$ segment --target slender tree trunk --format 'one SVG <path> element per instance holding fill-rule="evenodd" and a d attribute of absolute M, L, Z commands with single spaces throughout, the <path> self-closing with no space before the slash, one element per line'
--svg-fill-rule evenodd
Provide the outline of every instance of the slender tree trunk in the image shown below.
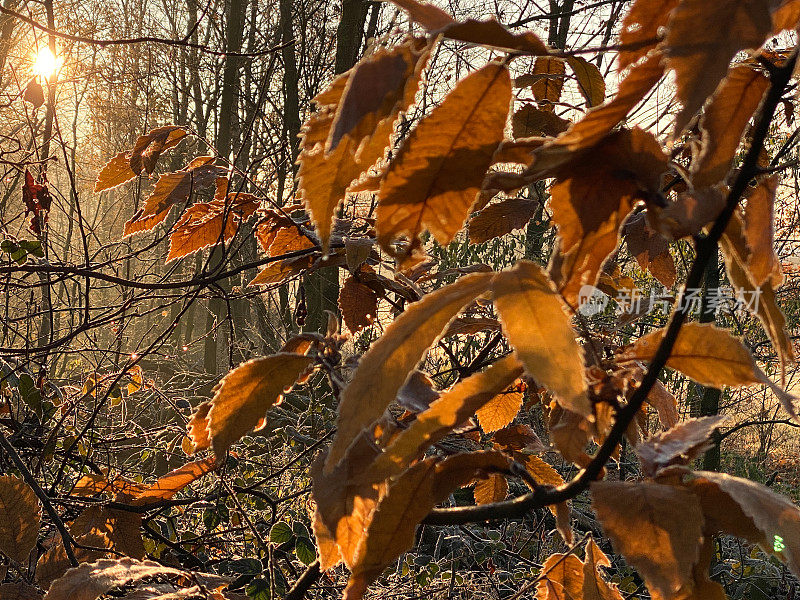
<path fill-rule="evenodd" d="M 238 98 L 241 57 L 227 55 L 225 59 L 216 147 L 219 156 L 224 160 L 230 158 L 236 136 L 233 130 L 238 129 Z M 217 330 L 205 338 L 204 366 L 206 371 L 214 374 L 218 372 L 220 360 L 218 359 L 220 326 L 225 319 L 226 303 L 222 298 L 215 297 L 210 300 L 210 309 L 207 321 L 209 331 L 216 326 Z M 248 0 L 227 0 L 226 5 L 226 52 L 239 52 L 242 44 L 244 23 Z M 220 269 L 223 256 L 221 249 L 217 248 L 211 254 L 209 265 L 212 270 Z M 229 344 L 233 344 L 233 331 L 229 329 Z"/>
<path fill-rule="evenodd" d="M 720 269 L 718 257 L 709 261 L 705 273 L 705 279 L 702 297 L 700 323 L 714 323 L 716 318 L 716 308 L 711 301 L 717 294 L 720 282 Z M 709 387 L 705 388 L 698 386 L 700 391 L 699 406 L 699 416 L 717 415 L 719 411 L 719 406 L 721 394 L 721 390 Z M 721 457 L 720 452 L 720 438 L 716 433 L 712 438 L 714 446 L 705 453 L 703 460 L 703 470 L 719 471 Z"/>

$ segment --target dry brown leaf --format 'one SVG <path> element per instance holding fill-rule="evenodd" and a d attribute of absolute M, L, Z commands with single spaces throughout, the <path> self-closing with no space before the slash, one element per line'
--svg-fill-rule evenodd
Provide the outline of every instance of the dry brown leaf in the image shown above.
<path fill-rule="evenodd" d="M 498 147 L 492 159 L 492 164 L 505 163 L 516 163 L 529 166 L 534 158 L 533 152 L 550 141 L 548 138 L 540 137 L 533 137 L 531 138 L 522 138 L 514 140 L 504 140 Z M 486 183 L 491 183 L 491 174 L 484 183 L 484 187 L 474 207 L 476 209 L 483 209 L 485 206 L 498 191 L 492 191 Z M 482 206 L 481 204 L 482 196 L 486 196 Z"/>
<path fill-rule="evenodd" d="M 685 465 L 690 463 L 713 445 L 710 439 L 713 433 L 728 417 L 716 415 L 690 419 L 665 432 L 655 434 L 636 446 L 635 450 L 640 458 L 644 476 L 653 478 L 660 469 L 677 464 Z"/>
<path fill-rule="evenodd" d="M 671 12 L 680 0 L 637 0 L 631 7 L 623 22 L 619 36 L 619 40 L 622 47 L 618 55 L 618 68 L 620 72 L 638 61 L 657 45 L 659 38 L 659 30 L 667 24 Z"/>
<path fill-rule="evenodd" d="M 167 125 L 151 130 L 148 134 L 138 137 L 130 154 L 129 165 L 131 170 L 138 176 L 144 169 L 149 176 L 153 173 L 157 160 L 164 151 L 177 145 L 188 133 L 183 127 L 172 125 Z"/>
<path fill-rule="evenodd" d="M 446 391 L 412 422 L 406 430 L 402 431 L 376 460 L 367 473 L 367 477 L 381 479 L 392 476 L 424 452 L 426 448 L 440 440 L 452 430 L 466 421 L 483 405 L 505 389 L 522 374 L 522 366 L 514 356 L 507 356 L 494 363 L 483 372 L 474 374 L 459 382 Z"/>
<path fill-rule="evenodd" d="M 320 570 L 324 572 L 338 565 L 342 560 L 341 552 L 332 534 L 325 524 L 318 509 L 315 509 L 312 524 L 312 528 L 317 544 L 318 557 L 320 564 Z"/>
<path fill-rule="evenodd" d="M 313 362 L 313 358 L 291 353 L 280 353 L 248 361 L 230 371 L 215 387 L 210 409 L 208 413 L 208 429 L 212 447 L 216 456 L 222 459 L 229 447 L 243 435 L 254 428 L 265 415 L 268 409 L 279 401 L 284 391 L 295 383 L 300 376 Z"/>
<path fill-rule="evenodd" d="M 413 102 L 432 46 L 417 38 L 411 38 L 403 44 L 391 50 L 383 50 L 359 62 L 349 73 L 347 78 L 337 78 L 326 91 L 315 98 L 319 111 L 310 117 L 302 129 L 301 153 L 298 159 L 299 189 L 315 224 L 324 249 L 328 247 L 335 209 L 344 198 L 349 188 L 366 171 L 383 156 L 394 132 L 395 121 Z M 402 62 L 402 75 L 392 79 L 395 89 L 382 88 L 383 96 L 379 99 L 371 97 L 373 90 L 363 95 L 359 88 L 384 84 L 375 75 L 375 70 L 388 62 Z M 368 115 L 362 114 L 365 109 L 373 106 L 373 100 L 377 105 L 377 111 Z"/>
<path fill-rule="evenodd" d="M 437 30 L 442 28 L 455 22 L 452 16 L 436 6 L 426 2 L 420 2 L 417 0 L 392 0 L 393 4 L 407 11 L 411 19 L 419 24 L 427 30 Z"/>
<path fill-rule="evenodd" d="M 530 87 L 534 97 L 538 102 L 551 105 L 559 101 L 564 83 L 566 68 L 565 59 L 549 56 L 541 56 L 536 58 L 532 73 L 515 78 L 514 86 L 518 88 Z"/>
<path fill-rule="evenodd" d="M 525 138 L 539 136 L 555 137 L 567 130 L 571 123 L 567 120 L 556 115 L 551 111 L 536 108 L 533 104 L 525 104 L 522 108 L 515 112 L 512 118 L 512 135 L 516 138 Z"/>
<path fill-rule="evenodd" d="M 748 260 L 748 243 L 743 231 L 744 225 L 741 217 L 737 212 L 732 217 L 725 232 L 720 240 L 720 247 L 724 259 L 729 280 L 735 288 L 752 297 L 757 294 L 757 305 L 750 308 L 760 320 L 781 362 L 781 380 L 785 380 L 786 365 L 794 361 L 794 348 L 788 333 L 784 316 L 777 304 L 773 282 L 774 278 L 778 282 L 783 276 L 779 273 L 774 273 L 759 286 L 749 269 Z M 788 413 L 795 414 L 789 398 L 779 395 Z"/>
<path fill-rule="evenodd" d="M 641 269 L 647 270 L 668 289 L 675 285 L 677 274 L 674 260 L 670 252 L 670 245 L 668 240 L 648 225 L 645 213 L 640 213 L 627 220 L 623 228 L 623 233 L 629 253 L 635 258 Z"/>
<path fill-rule="evenodd" d="M 363 478 L 364 473 L 380 452 L 375 443 L 373 437 L 365 432 L 360 434 L 347 453 L 346 458 L 337 465 L 330 474 L 325 474 L 323 470 L 325 454 L 320 455 L 312 464 L 310 472 L 313 486 L 313 495 L 321 522 L 330 537 L 335 541 L 342 559 L 348 567 L 352 568 L 357 547 L 371 518 L 376 504 L 384 492 L 386 484 L 374 478 Z M 328 561 L 336 559 L 331 552 L 328 556 Z M 324 536 L 325 532 L 320 529 L 320 533 Z"/>
<path fill-rule="evenodd" d="M 512 387 L 499 393 L 481 407 L 475 411 L 479 424 L 485 433 L 492 433 L 510 424 L 516 416 L 522 406 L 523 394 Z"/>
<path fill-rule="evenodd" d="M 649 133 L 637 128 L 611 133 L 604 142 L 592 149 L 578 153 L 555 171 L 556 182 L 551 189 L 551 206 L 560 241 L 559 250 L 551 257 L 550 273 L 559 291 L 571 306 L 577 307 L 579 293 L 582 285 L 595 285 L 604 261 L 617 247 L 620 228 L 636 200 L 659 192 L 661 176 L 667 171 L 667 158 L 657 140 Z"/>
<path fill-rule="evenodd" d="M 386 249 L 396 237 L 407 234 L 413 241 L 426 227 L 440 244 L 448 244 L 462 227 L 482 186 L 484 176 L 491 163 L 493 155 L 502 139 L 511 98 L 511 86 L 508 68 L 496 63 L 491 63 L 461 80 L 453 91 L 422 121 L 405 141 L 389 168 L 381 186 L 376 225 L 379 240 Z"/>
<path fill-rule="evenodd" d="M 169 499 L 184 488 L 201 477 L 215 469 L 217 465 L 215 457 L 211 457 L 204 459 L 190 462 L 174 470 L 159 478 L 157 482 L 136 497 L 132 504 L 141 505 Z"/>
<path fill-rule="evenodd" d="M 325 149 L 326 153 L 333 152 L 345 136 L 350 136 L 357 148 L 363 143 L 368 144 L 373 132 L 380 130 L 379 123 L 388 118 L 395 118 L 412 103 L 419 83 L 411 78 L 418 77 L 427 61 L 432 46 L 423 38 L 411 38 L 405 42 L 391 49 L 381 48 L 374 54 L 358 62 L 351 71 L 334 115 Z"/>
<path fill-rule="evenodd" d="M 671 13 L 664 42 L 664 49 L 668 67 L 675 71 L 677 91 L 676 95 L 683 107 L 676 120 L 675 133 L 679 135 L 726 75 L 730 61 L 740 50 L 760 48 L 772 30 L 772 23 L 769 2 L 745 0 L 719 0 L 712 2 L 705 0 L 683 0 Z"/>
<path fill-rule="evenodd" d="M 769 79 L 760 72 L 747 66 L 739 66 L 732 69 L 707 104 L 700 122 L 702 137 L 702 148 L 696 160 L 691 165 L 692 184 L 698 188 L 711 186 L 723 181 L 730 170 L 743 134 L 752 116 L 760 104 L 769 85 Z"/>
<path fill-rule="evenodd" d="M 22 480 L 10 475 L 0 476 L 0 551 L 14 561 L 26 566 L 32 549 L 36 546 L 41 517 L 41 509 L 38 498 L 32 488 Z"/>
<path fill-rule="evenodd" d="M 648 221 L 652 228 L 668 239 L 676 240 L 698 234 L 704 227 L 716 219 L 726 204 L 726 190 L 722 185 L 700 189 L 689 190 L 679 193 L 676 199 L 663 208 L 651 204 L 646 212 Z"/>
<path fill-rule="evenodd" d="M 492 438 L 493 443 L 498 447 L 508 452 L 518 452 L 522 451 L 533 452 L 543 452 L 547 449 L 532 428 L 528 425 L 522 424 L 509 426 L 497 431 Z"/>
<path fill-rule="evenodd" d="M 142 516 L 138 513 L 95 505 L 85 509 L 73 522 L 70 526 L 70 533 L 76 538 L 90 538 L 95 535 L 100 539 L 109 541 L 109 544 L 100 544 L 100 547 L 106 546 L 133 558 L 140 559 L 146 555 L 141 530 Z"/>
<path fill-rule="evenodd" d="M 469 239 L 472 244 L 482 243 L 525 226 L 535 213 L 539 203 L 533 200 L 522 198 L 509 198 L 488 206 L 471 218 L 469 222 Z"/>
<path fill-rule="evenodd" d="M 583 467 L 587 466 L 591 459 L 585 451 L 586 447 L 594 432 L 594 427 L 585 417 L 575 412 L 563 409 L 560 405 L 556 405 L 550 412 L 548 427 L 552 443 L 565 459 Z"/>
<path fill-rule="evenodd" d="M 760 181 L 756 188 L 747 196 L 747 205 L 744 217 L 744 234 L 749 252 L 746 260 L 748 269 L 754 283 L 760 287 L 769 279 L 772 286 L 778 287 L 783 283 L 783 278 L 779 259 L 775 251 L 774 238 L 774 208 L 776 193 L 779 181 L 779 175 L 774 175 Z"/>
<path fill-rule="evenodd" d="M 639 571 L 651 591 L 667 598 L 671 598 L 684 587 L 691 585 L 693 567 L 698 561 L 704 521 L 699 501 L 693 493 L 673 486 L 647 482 L 596 481 L 591 484 L 592 505 L 605 533 L 610 537 L 616 551 L 624 555 L 626 560 Z"/>
<path fill-rule="evenodd" d="M 751 354 L 740 341 L 725 330 L 717 328 L 713 324 L 687 323 L 681 328 L 666 366 L 679 371 L 703 385 L 711 387 L 734 386 L 762 383 L 766 383 L 767 378 L 755 363 Z M 643 336 L 619 355 L 619 360 L 630 360 L 651 361 L 664 336 L 665 329 L 659 329 Z"/>
<path fill-rule="evenodd" d="M 583 584 L 581 600 L 623 600 L 621 595 L 616 585 L 607 583 L 600 577 L 599 567 L 610 567 L 611 564 L 608 558 L 594 541 L 593 537 L 589 537 L 585 552 L 585 556 L 582 567 L 583 573 Z"/>
<path fill-rule="evenodd" d="M 378 298 L 373 289 L 359 281 L 352 275 L 346 279 L 340 290 L 338 303 L 342 317 L 347 327 L 353 334 L 370 325 L 377 318 Z"/>
<path fill-rule="evenodd" d="M 602 104 L 605 98 L 606 87 L 604 79 L 598 67 L 581 56 L 569 56 L 565 59 L 570 66 L 577 80 L 580 93 L 585 97 L 587 107 L 593 107 Z"/>
<path fill-rule="evenodd" d="M 120 559 L 103 559 L 93 563 L 85 563 L 69 570 L 60 578 L 53 582 L 45 596 L 45 600 L 95 600 L 112 588 L 133 581 L 158 575 L 179 575 L 188 576 L 188 574 L 180 570 L 164 566 L 152 561 L 140 561 L 129 558 Z"/>
<path fill-rule="evenodd" d="M 416 366 L 460 310 L 487 291 L 493 277 L 493 273 L 476 273 L 463 277 L 453 284 L 426 295 L 419 301 L 410 305 L 385 331 L 381 336 L 362 357 L 352 380 L 342 393 L 338 409 L 337 434 L 332 444 L 325 466 L 327 472 L 344 457 L 345 452 L 360 431 L 379 418 L 396 396 L 409 374 Z"/>
<path fill-rule="evenodd" d="M 376 579 L 386 566 L 390 564 L 401 554 L 412 547 L 417 525 L 435 506 L 445 500 L 452 491 L 466 484 L 481 473 L 508 469 L 508 458 L 496 451 L 453 455 L 443 460 L 432 458 L 417 463 L 392 482 L 377 507 L 363 537 L 358 546 L 350 578 L 344 594 L 345 600 L 359 600 L 366 590 L 367 585 Z"/>
<path fill-rule="evenodd" d="M 540 267 L 529 261 L 518 261 L 513 269 L 499 273 L 492 285 L 493 298 L 505 333 L 530 375 L 538 382 L 554 393 L 564 406 L 582 414 L 589 414 L 591 410 L 583 377 L 583 363 L 582 354 L 563 304 L 551 281 Z"/>
<path fill-rule="evenodd" d="M 278 261 L 270 263 L 260 270 L 257 274 L 248 284 L 248 286 L 265 285 L 273 285 L 284 281 L 294 276 L 311 267 L 314 261 L 314 256 L 307 255 Z"/>
<path fill-rule="evenodd" d="M 721 531 L 732 534 L 758 544 L 767 552 L 774 555 L 787 565 L 796 576 L 800 571 L 800 510 L 788 499 L 761 485 L 749 480 L 718 473 L 700 471 L 693 473 L 686 484 L 699 498 L 708 522 L 709 534 Z"/>
<path fill-rule="evenodd" d="M 536 600 L 583 600 L 583 589 L 584 583 L 583 566 L 581 560 L 573 554 L 563 554 L 555 553 L 548 557 L 542 566 L 541 579 L 537 584 L 536 591 Z"/>
<path fill-rule="evenodd" d="M 97 193 L 117 187 L 136 177 L 136 173 L 130 168 L 130 153 L 124 151 L 117 154 L 106 163 L 100 171 L 97 177 L 94 188 L 94 192 Z"/>
<path fill-rule="evenodd" d="M 548 54 L 548 50 L 540 38 L 530 31 L 525 31 L 518 33 L 512 33 L 493 18 L 486 20 L 468 19 L 462 22 L 455 22 L 444 26 L 436 33 L 441 33 L 445 37 L 456 40 L 500 49 L 508 51 L 517 51 L 538 56 Z"/>
<path fill-rule="evenodd" d="M 503 474 L 497 473 L 493 473 L 487 477 L 478 481 L 475 485 L 473 494 L 476 505 L 490 504 L 501 501 L 506 498 L 508 491 L 508 483 L 506 478 Z"/>

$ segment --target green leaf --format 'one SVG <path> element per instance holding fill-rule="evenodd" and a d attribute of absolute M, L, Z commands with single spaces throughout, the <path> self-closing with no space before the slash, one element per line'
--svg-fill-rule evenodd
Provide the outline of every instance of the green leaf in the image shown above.
<path fill-rule="evenodd" d="M 295 541 L 295 553 L 298 559 L 305 565 L 309 565 L 316 560 L 316 550 L 312 541 L 306 537 L 297 537 Z"/>
<path fill-rule="evenodd" d="M 269 536 L 271 542 L 278 544 L 282 544 L 288 542 L 293 539 L 294 533 L 291 527 L 285 522 L 281 521 L 278 522 L 271 528 Z"/>
<path fill-rule="evenodd" d="M 270 600 L 270 595 L 269 584 L 267 580 L 262 578 L 257 578 L 250 582 L 245 589 L 246 594 L 249 598 L 253 598 L 255 600 Z"/>

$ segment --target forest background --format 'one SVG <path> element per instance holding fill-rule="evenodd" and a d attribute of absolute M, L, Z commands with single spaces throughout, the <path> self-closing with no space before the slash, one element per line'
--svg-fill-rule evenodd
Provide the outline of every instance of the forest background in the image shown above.
<path fill-rule="evenodd" d="M 340 398 L 363 354 L 409 306 L 468 277 L 530 264 L 545 266 L 564 250 L 551 200 L 553 171 L 525 179 L 527 167 L 500 169 L 466 208 L 467 227 L 455 235 L 429 223 L 400 243 L 375 219 L 383 167 L 467 75 L 506 59 L 512 85 L 509 123 L 503 122 L 508 152 L 534 152 L 595 110 L 613 101 L 629 71 L 659 40 L 625 46 L 632 1 L 456 2 L 438 6 L 459 22 L 493 17 L 507 29 L 441 34 L 450 22 L 414 2 L 255 0 L 105 3 L 4 0 L 0 10 L 1 301 L 0 501 L 0 550 L 5 556 L 0 598 L 38 598 L 74 564 L 149 558 L 161 565 L 110 583 L 151 576 L 147 583 L 121 589 L 129 597 L 332 597 L 358 586 L 341 539 L 333 532 L 347 566 L 327 570 L 313 494 L 314 461 L 341 429 Z M 759 366 L 726 388 L 715 374 L 699 376 L 673 365 L 654 383 L 635 438 L 629 433 L 605 469 L 614 481 L 637 481 L 658 471 L 633 449 L 642 439 L 683 422 L 704 424 L 660 467 L 686 463 L 751 480 L 798 501 L 797 424 L 785 410 L 798 375 L 791 350 L 799 322 L 798 175 L 795 85 L 792 79 L 780 93 L 754 176 L 772 186 L 769 243 L 782 283 L 765 302 L 786 316 L 785 327 L 763 314 L 711 299 L 741 288 L 715 244 L 689 320 L 715 324 L 738 337 Z M 581 473 L 606 438 L 653 356 L 642 350 L 628 354 L 639 362 L 621 375 L 609 358 L 670 322 L 671 303 L 628 310 L 622 299 L 656 294 L 675 300 L 700 252 L 698 244 L 720 209 L 713 199 L 697 196 L 718 212 L 659 230 L 651 219 L 653 197 L 641 195 L 642 205 L 619 223 L 621 243 L 590 282 L 614 301 L 596 315 L 569 311 L 586 353 L 594 416 L 566 430 L 579 447 L 572 455 L 558 436 L 563 387 L 527 367 L 433 445 L 433 456 L 449 457 L 480 449 L 502 451 L 516 461 L 504 471 L 492 457 L 435 505 L 490 505 L 544 486 L 563 486 Z M 562 598 L 568 596 L 571 561 L 609 554 L 603 576 L 623 598 L 659 597 L 659 586 L 607 530 L 584 492 L 559 512 L 540 506 L 513 516 L 501 506 L 493 521 L 466 516 L 461 524 L 433 518 L 416 531 L 416 549 L 370 567 L 370 594 L 405 598 L 465 596 Z M 319 204 L 334 169 L 313 162 L 314 121 L 339 110 L 336 81 L 401 46 L 404 72 L 378 76 L 361 70 L 365 82 L 400 76 L 404 110 L 391 112 L 389 153 L 339 201 L 332 192 L 322 217 Z M 460 317 L 444 319 L 422 363 L 401 389 L 373 441 L 378 447 L 457 386 L 517 348 L 497 307 L 477 292 Z M 644 130 L 668 151 L 675 180 L 658 191 L 667 197 L 696 176 L 705 123 L 688 117 L 674 73 L 662 71 L 624 115 L 624 132 Z M 715 537 L 709 572 L 732 598 L 793 597 L 798 582 L 787 567 L 744 535 Z M 746 161 L 768 79 L 790 56 L 797 34 L 787 26 L 731 53 L 737 68 L 748 69 L 760 94 L 732 102 L 750 108 L 732 144 L 728 185 Z M 229 395 L 274 397 L 231 409 L 245 431 L 217 431 L 205 421 L 213 398 L 225 397 L 220 378 L 255 357 L 303 357 L 287 380 L 285 362 L 258 376 L 269 382 L 252 385 L 228 377 Z M 696 362 L 714 373 L 727 345 L 716 338 Z M 640 10 L 665 20 L 680 2 L 640 2 Z M 369 118 L 324 147 L 334 154 L 332 142 L 383 126 Z M 368 86 L 354 112 L 381 114 Z M 575 290 L 560 287 L 565 306 L 575 305 Z M 722 10 L 738 11 L 739 2 L 728 0 Z M 737 51 L 763 47 L 758 58 Z M 312 356 L 314 372 L 299 375 Z"/>

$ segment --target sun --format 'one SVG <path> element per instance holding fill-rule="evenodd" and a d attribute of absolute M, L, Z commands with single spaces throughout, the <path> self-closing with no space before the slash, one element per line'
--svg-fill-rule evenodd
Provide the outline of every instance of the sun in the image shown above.
<path fill-rule="evenodd" d="M 38 50 L 33 67 L 33 72 L 41 78 L 48 80 L 55 74 L 60 65 L 60 61 L 52 52 L 48 47 L 43 47 Z"/>

